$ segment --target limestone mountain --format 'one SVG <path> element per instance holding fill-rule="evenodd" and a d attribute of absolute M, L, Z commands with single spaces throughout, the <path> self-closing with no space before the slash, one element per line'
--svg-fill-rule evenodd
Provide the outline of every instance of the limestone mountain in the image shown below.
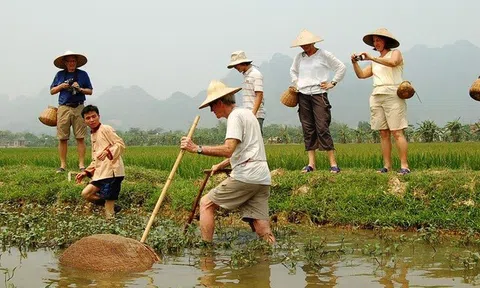
<path fill-rule="evenodd" d="M 469 97 L 468 90 L 473 81 L 480 75 L 480 48 L 467 41 L 463 40 L 438 48 L 434 48 L 418 45 L 407 51 L 403 51 L 405 65 L 404 78 L 412 82 L 420 97 L 421 103 L 416 96 L 408 100 L 408 118 L 411 125 L 426 120 L 432 120 L 442 127 L 447 122 L 460 118 L 461 123 L 472 123 L 478 121 L 480 117 L 478 111 L 480 104 Z M 103 94 L 88 98 L 88 103 L 99 105 L 103 122 L 111 124 L 118 130 L 126 130 L 133 127 L 144 129 L 187 130 L 197 114 L 201 116 L 199 127 L 213 127 L 219 122 L 208 108 L 197 110 L 199 106 L 205 98 L 206 90 L 201 91 L 196 95 L 188 95 L 177 91 L 165 100 L 160 100 L 144 91 L 141 87 L 135 86 L 128 87 L 114 86 Z M 353 71 L 349 58 L 335 55 L 348 66 L 345 78 L 328 94 L 332 107 L 332 114 L 334 121 L 345 123 L 352 127 L 356 127 L 359 121 L 368 121 L 369 117 L 368 99 L 372 89 L 372 79 L 358 80 Z M 286 55 L 274 54 L 270 60 L 262 63 L 253 62 L 264 75 L 264 80 L 266 115 L 265 125 L 276 124 L 299 125 L 297 109 L 283 106 L 279 101 L 281 93 L 290 85 L 289 69 L 293 59 Z M 55 105 L 56 96 L 51 96 L 46 88 L 34 97 L 19 96 L 12 100 L 0 93 L 0 130 L 23 131 L 53 134 L 55 129 L 41 124 L 38 120 L 39 113 L 49 105 Z M 234 69 L 226 71 L 224 81 L 231 86 L 242 85 L 242 76 Z M 241 91 L 237 95 L 237 103 L 241 105 Z M 362 67 L 369 63 L 361 63 Z"/>

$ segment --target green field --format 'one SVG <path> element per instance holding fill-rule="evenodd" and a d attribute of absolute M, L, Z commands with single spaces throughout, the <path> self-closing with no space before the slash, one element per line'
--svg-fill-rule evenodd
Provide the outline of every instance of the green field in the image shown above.
<path fill-rule="evenodd" d="M 480 142 L 466 142 L 462 143 L 409 143 L 409 163 L 412 170 L 437 169 L 453 169 L 480 170 Z M 124 158 L 125 165 L 165 171 L 170 171 L 179 153 L 179 148 L 171 146 L 151 146 L 149 147 L 127 147 Z M 339 165 L 343 170 L 347 169 L 377 169 L 382 167 L 382 161 L 379 144 L 336 144 L 336 154 Z M 0 149 L 0 166 L 24 165 L 57 168 L 59 162 L 56 148 L 12 148 L 10 149 Z M 307 155 L 302 145 L 266 145 L 267 158 L 271 171 L 280 168 L 293 171 L 299 170 L 307 164 Z M 221 159 L 185 153 L 177 174 L 186 178 L 195 178 L 201 176 L 201 171 L 220 161 Z M 73 170 L 78 166 L 75 147 L 69 147 L 68 167 Z M 317 152 L 317 169 L 328 169 L 328 163 L 325 152 Z M 399 162 L 394 148 L 394 168 L 399 170 Z"/>
<path fill-rule="evenodd" d="M 306 164 L 306 155 L 301 145 L 267 145 L 267 155 L 272 174 L 270 213 L 285 216 L 286 221 L 293 222 L 330 223 L 336 225 L 357 225 L 362 227 L 385 226 L 408 228 L 416 228 L 428 226 L 457 230 L 473 229 L 480 232 L 480 172 L 480 143 L 441 143 L 425 144 L 415 143 L 410 145 L 410 163 L 413 173 L 400 178 L 396 173 L 381 174 L 375 173 L 375 169 L 381 167 L 379 145 L 367 144 L 351 144 L 337 145 L 338 162 L 343 169 L 342 173 L 335 175 L 328 172 L 325 153 L 317 153 L 318 171 L 302 175 L 299 170 Z M 86 202 L 79 195 L 84 186 L 68 182 L 66 175 L 53 173 L 58 164 L 56 149 L 29 148 L 25 149 L 0 149 L 0 202 L 13 204 L 38 203 L 42 205 L 82 205 Z M 119 202 L 127 208 L 137 207 L 150 212 L 156 202 L 164 184 L 180 151 L 178 147 L 128 147 L 124 158 L 127 169 Z M 202 171 L 221 159 L 186 153 L 169 190 L 162 211 L 175 211 L 179 219 L 187 213 L 198 190 L 199 183 L 203 177 Z M 69 157 L 69 170 L 76 170 L 76 157 Z M 219 176 L 211 180 L 208 187 L 212 187 L 221 180 Z M 398 160 L 394 164 L 398 169 Z"/>

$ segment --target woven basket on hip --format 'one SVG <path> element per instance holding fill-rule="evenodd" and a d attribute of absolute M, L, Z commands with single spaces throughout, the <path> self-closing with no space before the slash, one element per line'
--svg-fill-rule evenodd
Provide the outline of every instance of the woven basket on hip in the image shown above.
<path fill-rule="evenodd" d="M 48 106 L 41 114 L 39 117 L 40 122 L 41 122 L 46 125 L 49 126 L 53 127 L 57 125 L 57 108 L 52 106 Z"/>
<path fill-rule="evenodd" d="M 407 99 L 411 98 L 415 94 L 415 90 L 409 81 L 403 81 L 399 86 L 397 89 L 397 96 L 402 99 Z"/>
<path fill-rule="evenodd" d="M 475 80 L 471 87 L 469 91 L 469 95 L 475 100 L 480 101 L 480 77 L 476 80 Z"/>
<path fill-rule="evenodd" d="M 295 87 L 289 87 L 282 95 L 280 100 L 282 104 L 283 104 L 288 107 L 295 107 L 298 103 L 298 92 Z"/>

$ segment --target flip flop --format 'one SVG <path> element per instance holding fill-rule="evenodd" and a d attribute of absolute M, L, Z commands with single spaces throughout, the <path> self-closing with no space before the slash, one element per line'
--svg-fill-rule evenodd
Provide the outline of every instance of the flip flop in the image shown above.
<path fill-rule="evenodd" d="M 303 167 L 302 171 L 301 169 L 302 173 L 308 173 L 314 171 L 314 168 L 308 165 L 304 167 Z"/>
<path fill-rule="evenodd" d="M 398 172 L 399 175 L 405 175 L 411 173 L 410 169 L 408 168 L 401 168 Z"/>
<path fill-rule="evenodd" d="M 122 206 L 115 204 L 114 205 L 114 213 L 116 214 L 118 213 L 122 210 Z"/>
<path fill-rule="evenodd" d="M 65 169 L 61 167 L 57 169 L 56 172 L 57 173 L 61 173 L 65 172 Z"/>
<path fill-rule="evenodd" d="M 377 173 L 388 173 L 389 172 L 388 168 L 382 167 L 384 168 L 382 168 L 378 170 L 377 169 Z"/>
<path fill-rule="evenodd" d="M 330 168 L 330 172 L 333 173 L 340 173 L 341 170 L 340 169 L 338 166 L 331 166 Z"/>

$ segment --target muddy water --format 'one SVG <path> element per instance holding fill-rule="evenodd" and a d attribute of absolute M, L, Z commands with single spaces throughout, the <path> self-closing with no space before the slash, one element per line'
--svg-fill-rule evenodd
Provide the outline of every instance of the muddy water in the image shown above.
<path fill-rule="evenodd" d="M 102 274 L 69 269 L 58 265 L 58 256 L 55 252 L 48 250 L 29 252 L 22 257 L 17 249 L 3 252 L 0 259 L 0 287 L 193 287 L 403 287 L 471 287 L 480 286 L 479 268 L 466 255 L 471 255 L 466 248 L 447 240 L 440 245 L 426 245 L 424 241 L 399 241 L 399 234 L 392 234 L 392 241 L 380 241 L 378 236 L 371 231 L 362 231 L 348 232 L 336 229 L 318 229 L 299 232 L 294 241 L 300 246 L 306 244 L 301 241 L 324 240 L 326 245 L 320 250 L 314 250 L 314 256 L 324 252 L 323 257 L 314 257 L 314 261 L 309 264 L 302 262 L 296 262 L 290 257 L 294 251 L 278 247 L 270 257 L 264 257 L 251 267 L 234 269 L 229 264 L 230 257 L 218 250 L 215 256 L 203 257 L 188 255 L 178 258 L 166 258 L 164 263 L 155 265 L 151 270 L 141 273 Z M 406 236 L 415 238 L 415 233 Z M 337 251 L 343 246 L 342 253 Z M 470 261 L 470 267 L 464 261 Z M 470 247 L 469 251 L 476 252 Z M 281 236 L 278 243 L 282 243 Z"/>

